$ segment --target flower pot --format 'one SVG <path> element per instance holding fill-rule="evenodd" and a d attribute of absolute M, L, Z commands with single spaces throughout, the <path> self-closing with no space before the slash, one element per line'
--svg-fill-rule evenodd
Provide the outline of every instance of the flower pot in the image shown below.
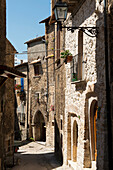
<path fill-rule="evenodd" d="M 67 62 L 71 62 L 73 57 L 74 56 L 67 56 Z"/>

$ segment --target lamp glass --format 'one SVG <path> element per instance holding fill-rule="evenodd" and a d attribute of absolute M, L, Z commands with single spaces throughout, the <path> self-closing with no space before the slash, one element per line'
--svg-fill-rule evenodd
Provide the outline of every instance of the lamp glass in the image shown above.
<path fill-rule="evenodd" d="M 65 19 L 66 21 L 67 13 L 67 6 L 63 6 L 62 4 L 62 6 L 58 5 L 59 6 L 56 5 L 54 9 L 55 17 L 57 21 L 62 21 L 62 23 Z"/>

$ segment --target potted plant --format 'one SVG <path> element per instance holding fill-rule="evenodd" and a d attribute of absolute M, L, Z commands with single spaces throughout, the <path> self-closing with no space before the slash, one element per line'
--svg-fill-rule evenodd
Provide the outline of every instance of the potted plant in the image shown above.
<path fill-rule="evenodd" d="M 68 62 L 72 61 L 73 56 L 72 55 L 69 51 L 70 50 L 66 50 L 63 52 L 61 52 L 61 58 L 66 58 L 67 63 Z"/>
<path fill-rule="evenodd" d="M 77 81 L 77 73 L 72 73 L 72 82 Z"/>

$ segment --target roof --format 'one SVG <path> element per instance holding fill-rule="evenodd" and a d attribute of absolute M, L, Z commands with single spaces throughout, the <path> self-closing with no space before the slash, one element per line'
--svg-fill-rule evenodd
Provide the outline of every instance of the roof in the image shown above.
<path fill-rule="evenodd" d="M 25 42 L 24 44 L 28 44 L 39 41 L 42 41 L 42 39 L 45 39 L 45 35 L 43 36 L 41 36 L 30 40 Z"/>
<path fill-rule="evenodd" d="M 9 67 L 5 65 L 0 65 L 0 77 L 14 78 L 17 77 L 26 77 L 26 75 L 16 70 L 15 68 Z"/>
<path fill-rule="evenodd" d="M 53 10 L 52 15 L 45 19 L 39 22 L 40 24 L 43 23 L 49 22 L 50 25 L 56 22 L 54 11 Z"/>
<path fill-rule="evenodd" d="M 35 64 L 42 61 L 40 60 L 42 59 L 37 59 L 39 60 L 34 60 L 29 64 Z"/>
<path fill-rule="evenodd" d="M 10 41 L 6 38 L 6 40 L 10 45 L 13 49 L 15 51 L 17 51 Z"/>
<path fill-rule="evenodd" d="M 28 62 L 24 62 L 24 63 L 19 64 L 15 66 L 15 68 L 24 67 L 22 66 L 27 66 L 28 64 Z"/>
<path fill-rule="evenodd" d="M 39 22 L 40 23 L 44 23 L 49 21 L 51 17 L 50 15 L 49 17 Z"/>

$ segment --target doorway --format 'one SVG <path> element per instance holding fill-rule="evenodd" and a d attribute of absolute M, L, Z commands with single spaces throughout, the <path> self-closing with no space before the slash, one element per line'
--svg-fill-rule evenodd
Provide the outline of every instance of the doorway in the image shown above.
<path fill-rule="evenodd" d="M 97 102 L 98 101 L 94 100 L 91 105 L 90 121 L 91 133 L 91 151 L 92 155 L 91 153 L 92 161 L 96 161 L 97 155 L 97 130 L 96 125 L 97 113 L 98 107 Z"/>
<path fill-rule="evenodd" d="M 77 160 L 77 151 L 78 137 L 78 126 L 76 121 L 75 119 L 73 126 L 73 161 L 76 162 Z"/>
<path fill-rule="evenodd" d="M 46 134 L 45 121 L 43 115 L 39 110 L 35 115 L 34 122 L 34 131 L 35 129 L 34 137 L 36 141 L 44 141 L 45 143 L 46 139 Z"/>

